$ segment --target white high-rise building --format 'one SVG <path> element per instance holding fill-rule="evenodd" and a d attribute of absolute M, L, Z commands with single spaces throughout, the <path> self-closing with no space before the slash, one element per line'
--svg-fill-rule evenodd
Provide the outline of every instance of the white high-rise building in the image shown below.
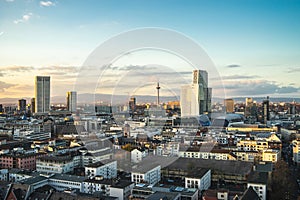
<path fill-rule="evenodd" d="M 197 100 L 198 98 L 198 89 L 196 85 L 185 85 L 181 87 L 180 103 L 181 107 L 181 115 L 182 117 L 187 116 L 194 116 L 199 115 L 199 104 Z"/>
<path fill-rule="evenodd" d="M 208 87 L 208 74 L 206 71 L 200 70 L 194 70 L 193 73 L 193 79 L 192 84 L 188 85 L 185 85 L 181 87 L 181 94 L 180 98 L 181 102 L 181 115 L 182 117 L 191 116 L 197 116 L 203 114 L 209 114 L 211 111 L 211 93 L 212 89 Z"/>
<path fill-rule="evenodd" d="M 77 106 L 77 92 L 75 91 L 70 91 L 68 92 L 67 93 L 67 107 L 68 111 L 75 112 L 76 112 Z"/>
<path fill-rule="evenodd" d="M 35 81 L 35 112 L 38 113 L 42 113 L 49 112 L 50 108 L 50 76 L 36 76 Z"/>

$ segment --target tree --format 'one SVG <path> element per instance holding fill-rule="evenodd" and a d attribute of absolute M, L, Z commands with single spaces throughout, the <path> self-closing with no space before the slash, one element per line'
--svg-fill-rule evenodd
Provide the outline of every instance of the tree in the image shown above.
<path fill-rule="evenodd" d="M 269 199 L 279 200 L 292 199 L 293 199 L 293 194 L 295 194 L 297 190 L 297 185 L 295 179 L 290 171 L 286 162 L 282 160 L 281 160 L 276 163 L 275 168 L 275 169 L 272 174 L 272 183 L 271 188 L 272 186 L 272 191 Z"/>
<path fill-rule="evenodd" d="M 122 145 L 122 149 L 130 152 L 134 149 L 133 148 L 131 144 L 127 144 L 123 146 Z"/>

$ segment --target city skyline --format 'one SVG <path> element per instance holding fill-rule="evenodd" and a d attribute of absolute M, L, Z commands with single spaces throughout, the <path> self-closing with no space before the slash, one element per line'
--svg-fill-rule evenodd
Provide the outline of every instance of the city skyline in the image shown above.
<path fill-rule="evenodd" d="M 268 2 L 254 1 L 241 3 L 237 1 L 213 2 L 196 1 L 186 2 L 176 1 L 176 3 L 165 1 L 159 4 L 158 1 L 146 2 L 129 1 L 119 2 L 119 8 L 113 3 L 106 1 L 72 2 L 64 1 L 8 1 L 2 0 L 0 4 L 1 15 L 0 36 L 1 51 L 0 60 L 0 94 L 2 98 L 30 98 L 34 96 L 34 76 L 39 75 L 52 76 L 52 85 L 51 92 L 52 96 L 64 96 L 66 91 L 72 91 L 80 67 L 91 52 L 104 41 L 121 32 L 143 27 L 158 27 L 170 29 L 180 32 L 191 38 L 204 48 L 209 57 L 213 60 L 224 84 L 227 98 L 245 96 L 300 97 L 299 89 L 300 85 L 297 80 L 299 73 L 299 46 L 297 41 L 300 30 L 300 25 L 296 23 L 299 16 L 298 10 L 300 3 L 293 1 L 272 1 Z M 134 67 L 141 69 L 150 74 L 156 69 L 160 69 L 160 65 L 170 68 L 174 68 L 189 80 L 190 70 L 186 62 L 176 56 L 161 52 L 140 51 L 124 55 L 114 63 L 114 67 L 119 67 L 122 71 L 130 72 Z M 110 94 L 114 85 L 110 85 L 100 93 Z M 145 87 L 139 94 L 149 94 L 149 87 Z M 174 94 L 161 90 L 161 95 L 169 96 Z M 169 89 L 178 95 L 180 91 L 176 87 Z M 219 87 L 210 80 L 214 92 Z M 217 78 L 210 75 L 211 79 Z"/>

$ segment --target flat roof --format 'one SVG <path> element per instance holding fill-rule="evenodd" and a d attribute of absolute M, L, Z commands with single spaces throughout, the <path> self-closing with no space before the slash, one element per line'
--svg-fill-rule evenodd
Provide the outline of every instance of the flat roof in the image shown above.
<path fill-rule="evenodd" d="M 33 177 L 23 180 L 21 180 L 20 183 L 26 184 L 30 185 L 36 183 L 46 180 L 47 180 L 47 178 L 42 176 L 35 176 L 37 177 Z"/>
<path fill-rule="evenodd" d="M 189 178 L 201 178 L 211 169 L 200 168 L 196 168 L 198 169 L 193 170 L 190 172 L 189 172 L 187 176 L 184 177 Z"/>
<path fill-rule="evenodd" d="M 105 159 L 107 160 L 104 160 L 93 163 L 86 165 L 86 167 L 100 167 L 109 163 L 111 163 L 117 160 L 109 159 Z"/>
<path fill-rule="evenodd" d="M 262 163 L 256 164 L 255 169 L 255 171 L 262 172 L 272 172 L 273 170 L 273 163 L 269 162 L 264 162 L 266 163 Z"/>
<path fill-rule="evenodd" d="M 65 174 L 54 174 L 54 175 L 49 178 L 49 179 L 53 179 L 62 180 L 76 182 L 80 182 L 80 183 L 87 179 L 87 177 L 81 176 L 77 176 Z"/>
<path fill-rule="evenodd" d="M 46 156 L 38 158 L 38 160 L 45 161 L 61 161 L 59 162 L 64 161 L 71 161 L 72 159 L 72 157 L 68 155 L 69 156 Z"/>
<path fill-rule="evenodd" d="M 267 185 L 268 181 L 268 174 L 267 172 L 263 172 L 253 171 L 248 177 L 248 183 L 260 184 L 264 184 Z"/>
<path fill-rule="evenodd" d="M 143 161 L 135 166 L 132 167 L 132 173 L 145 173 L 154 168 L 158 166 L 162 166 L 160 167 L 162 168 L 166 166 L 167 166 L 173 162 L 177 159 L 179 158 L 175 157 L 171 157 L 155 156 L 154 156 L 147 156 Z"/>
<path fill-rule="evenodd" d="M 133 182 L 125 180 L 122 180 L 114 181 L 110 179 L 104 179 L 100 180 L 94 179 L 85 179 L 84 182 L 92 183 L 96 183 L 100 184 L 109 185 L 112 187 L 117 188 L 124 188 L 132 184 L 133 184 Z"/>
<path fill-rule="evenodd" d="M 179 195 L 180 197 L 180 194 L 175 192 L 154 192 L 156 193 L 152 194 L 147 198 L 145 199 L 150 200 L 156 200 L 160 199 L 167 200 L 172 200 L 178 198 Z"/>
<path fill-rule="evenodd" d="M 165 167 L 165 168 L 177 170 L 184 170 L 188 171 L 188 167 L 190 162 L 196 168 L 207 168 L 212 170 L 213 171 L 217 171 L 228 174 L 233 174 L 246 175 L 250 173 L 252 171 L 253 163 L 249 162 L 240 161 L 228 160 L 215 160 L 209 159 L 189 158 L 183 158 L 181 157 L 179 158 L 169 165 Z"/>

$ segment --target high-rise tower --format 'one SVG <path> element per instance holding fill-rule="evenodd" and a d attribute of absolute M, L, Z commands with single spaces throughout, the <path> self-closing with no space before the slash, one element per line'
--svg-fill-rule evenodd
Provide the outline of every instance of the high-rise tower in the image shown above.
<path fill-rule="evenodd" d="M 181 103 L 181 116 L 195 116 L 203 114 L 210 114 L 211 112 L 211 99 L 212 89 L 208 87 L 208 75 L 207 71 L 201 70 L 194 70 L 193 73 L 193 80 L 191 85 L 185 85 L 181 87 L 181 97 L 180 95 Z"/>
<path fill-rule="evenodd" d="M 266 125 L 267 121 L 271 120 L 270 119 L 270 113 L 269 109 L 270 111 L 269 100 L 269 96 L 267 96 L 267 99 L 263 100 L 263 121 Z"/>
<path fill-rule="evenodd" d="M 48 76 L 36 76 L 35 79 L 35 112 L 40 113 L 44 113 L 49 111 L 50 109 L 50 77 Z"/>
<path fill-rule="evenodd" d="M 19 100 L 18 101 L 18 108 L 19 112 L 26 112 L 26 100 L 25 99 L 21 99 Z"/>
<path fill-rule="evenodd" d="M 68 111 L 72 112 L 76 112 L 77 106 L 77 92 L 75 91 L 70 91 L 68 92 L 67 93 L 67 107 Z"/>

